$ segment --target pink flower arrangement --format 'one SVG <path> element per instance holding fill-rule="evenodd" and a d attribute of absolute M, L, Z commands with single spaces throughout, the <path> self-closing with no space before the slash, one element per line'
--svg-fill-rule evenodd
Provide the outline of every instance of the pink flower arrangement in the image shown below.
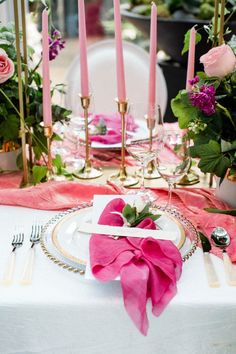
<path fill-rule="evenodd" d="M 178 119 L 180 128 L 188 131 L 188 138 L 192 140 L 194 144 L 190 149 L 192 157 L 200 158 L 198 166 L 204 173 L 208 172 L 213 173 L 223 179 L 227 174 L 227 178 L 236 178 L 236 105 L 235 101 L 236 93 L 236 61 L 234 39 L 232 38 L 232 47 L 228 44 L 224 44 L 213 48 L 201 57 L 200 60 L 204 67 L 204 72 L 198 72 L 198 75 L 190 81 L 191 89 L 189 92 L 185 90 L 180 91 L 176 97 L 172 100 L 172 109 L 174 114 Z"/>
<path fill-rule="evenodd" d="M 1 84 L 5 82 L 14 75 L 14 64 L 13 62 L 8 56 L 4 49 L 0 48 L 0 84 Z"/>

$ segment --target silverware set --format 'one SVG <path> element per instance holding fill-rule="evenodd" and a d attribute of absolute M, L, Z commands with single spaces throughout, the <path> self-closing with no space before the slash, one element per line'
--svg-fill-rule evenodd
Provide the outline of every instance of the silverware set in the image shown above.
<path fill-rule="evenodd" d="M 30 285 L 32 282 L 33 270 L 35 255 L 35 250 L 34 246 L 40 241 L 40 236 L 42 228 L 41 224 L 36 223 L 32 225 L 30 240 L 31 245 L 28 252 L 24 266 L 22 276 L 20 282 L 21 285 Z M 3 285 L 8 286 L 12 284 L 14 276 L 17 249 L 23 246 L 24 240 L 24 232 L 17 232 L 13 234 L 12 244 L 12 250 L 9 257 L 3 276 L 1 283 Z"/>
<path fill-rule="evenodd" d="M 236 286 L 236 269 L 233 265 L 227 253 L 226 249 L 230 243 L 230 237 L 228 233 L 224 228 L 220 227 L 216 227 L 213 231 L 211 235 L 211 239 L 214 245 L 222 249 L 223 258 L 225 273 L 228 286 Z M 199 232 L 199 236 L 201 241 L 203 252 L 204 262 L 208 283 L 210 287 L 220 287 L 220 283 L 216 272 L 210 256 L 211 244 L 207 237 L 203 233 Z"/>

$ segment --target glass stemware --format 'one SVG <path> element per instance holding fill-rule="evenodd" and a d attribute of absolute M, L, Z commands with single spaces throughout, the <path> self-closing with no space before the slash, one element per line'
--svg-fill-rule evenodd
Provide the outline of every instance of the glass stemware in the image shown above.
<path fill-rule="evenodd" d="M 134 106 L 137 110 L 131 110 L 132 114 L 133 114 L 136 121 L 141 121 L 142 118 L 147 128 L 147 134 L 145 139 L 137 139 L 137 137 L 130 137 L 126 146 L 126 149 L 131 156 L 140 163 L 141 167 L 141 172 L 140 189 L 137 191 L 135 191 L 135 194 L 142 198 L 146 202 L 152 202 L 157 198 L 151 191 L 146 189 L 144 183 L 145 174 L 145 170 L 150 162 L 156 159 L 158 153 L 161 149 L 162 143 L 162 135 L 161 131 L 163 127 L 162 124 L 159 124 L 161 117 L 158 108 L 153 109 L 154 113 L 152 119 L 148 118 L 144 112 L 145 106 L 144 104 L 139 107 L 138 104 Z"/>
<path fill-rule="evenodd" d="M 188 149 L 188 142 L 184 140 L 181 130 L 173 129 L 175 130 L 163 130 L 161 138 L 163 142 L 163 147 L 158 156 L 158 161 L 157 168 L 162 178 L 164 178 L 168 184 L 169 189 L 168 192 L 168 199 L 167 203 L 166 208 L 170 208 L 172 201 L 172 191 L 174 186 L 184 175 L 188 170 L 190 166 L 191 161 Z"/>

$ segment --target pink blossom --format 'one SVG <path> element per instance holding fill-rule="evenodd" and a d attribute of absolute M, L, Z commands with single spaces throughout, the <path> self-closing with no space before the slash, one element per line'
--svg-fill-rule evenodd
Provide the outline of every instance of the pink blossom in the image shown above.
<path fill-rule="evenodd" d="M 13 61 L 9 58 L 6 52 L 1 47 L 0 50 L 0 84 L 4 83 L 6 81 L 13 76 L 14 72 L 14 65 Z"/>
<path fill-rule="evenodd" d="M 208 77 L 217 77 L 222 78 L 230 74 L 235 70 L 236 64 L 236 59 L 235 55 L 233 51 L 229 45 L 223 44 L 223 45 L 213 48 L 210 50 L 204 55 L 200 57 L 200 61 L 204 66 L 204 70 Z"/>

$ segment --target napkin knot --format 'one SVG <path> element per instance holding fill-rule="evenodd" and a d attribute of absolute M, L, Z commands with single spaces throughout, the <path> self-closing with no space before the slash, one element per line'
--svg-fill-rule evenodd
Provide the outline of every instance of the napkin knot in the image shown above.
<path fill-rule="evenodd" d="M 143 256 L 143 254 L 141 250 L 139 249 L 135 249 L 134 252 L 135 258 L 138 260 L 142 258 Z"/>

